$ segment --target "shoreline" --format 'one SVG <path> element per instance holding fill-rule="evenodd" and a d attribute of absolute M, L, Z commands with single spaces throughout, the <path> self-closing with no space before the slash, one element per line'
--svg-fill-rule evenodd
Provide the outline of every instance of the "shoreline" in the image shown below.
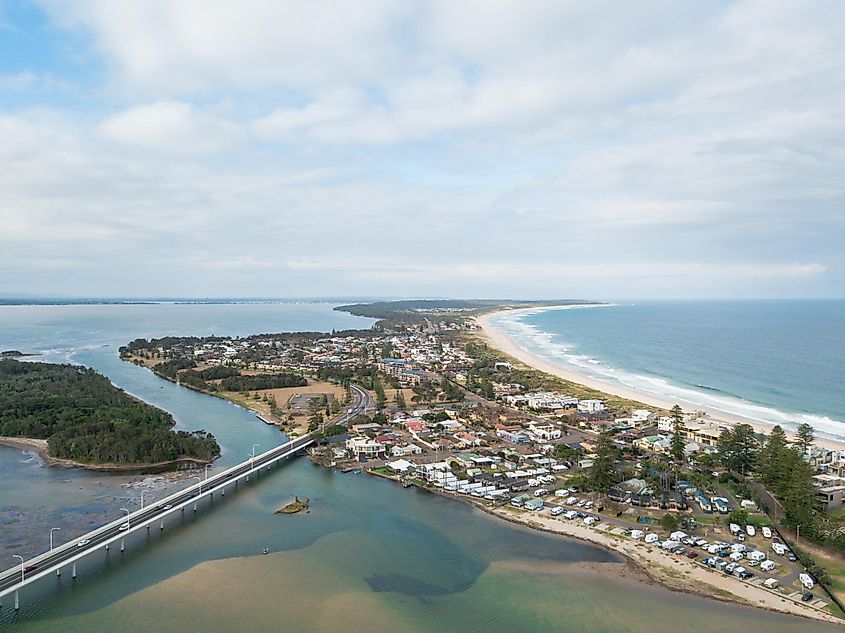
<path fill-rule="evenodd" d="M 419 487 L 417 489 L 456 501 L 466 503 L 490 516 L 525 528 L 590 544 L 604 549 L 622 557 L 624 565 L 633 570 L 633 576 L 639 581 L 659 585 L 669 590 L 695 595 L 710 599 L 773 612 L 841 625 L 843 620 L 832 614 L 789 599 L 777 592 L 744 582 L 706 568 L 695 562 L 682 557 L 667 554 L 654 547 L 639 541 L 631 540 L 619 535 L 544 515 L 510 511 L 507 507 L 490 507 L 478 500 L 448 493 L 442 490 Z M 366 470 L 367 474 L 383 478 L 397 484 L 396 478 Z"/>
<path fill-rule="evenodd" d="M 626 564 L 634 567 L 641 581 L 657 584 L 669 590 L 701 596 L 710 599 L 821 621 L 842 624 L 842 620 L 834 615 L 788 599 L 773 591 L 745 583 L 705 568 L 694 562 L 688 562 L 677 556 L 671 556 L 645 544 L 576 524 L 571 524 L 542 515 L 531 515 L 512 513 L 504 509 L 487 507 L 475 501 L 465 500 L 481 511 L 505 521 L 531 529 L 588 543 L 605 549 L 621 556 Z M 711 591 L 704 590 L 703 586 L 711 587 Z M 683 569 L 683 576 L 677 573 Z M 677 571 L 671 565 L 678 566 Z"/>
<path fill-rule="evenodd" d="M 717 410 L 703 405 L 697 406 L 690 403 L 656 395 L 621 384 L 616 384 L 591 377 L 541 358 L 520 346 L 518 342 L 504 331 L 492 324 L 491 319 L 497 315 L 523 313 L 552 308 L 533 308 L 517 310 L 498 310 L 477 317 L 477 322 L 481 329 L 479 333 L 490 346 L 532 368 L 568 381 L 611 395 L 639 402 L 645 405 L 667 410 L 671 409 L 675 404 L 679 404 L 685 412 L 704 411 L 712 421 L 732 425 L 740 423 L 750 424 L 758 433 L 768 434 L 775 424 Z M 845 441 L 816 436 L 815 445 L 837 451 L 845 451 Z M 783 428 L 789 438 L 794 438 L 794 431 Z M 569 306 L 561 306 L 556 309 L 565 309 Z"/>
<path fill-rule="evenodd" d="M 180 458 L 165 462 L 145 464 L 133 464 L 85 463 L 63 458 L 59 458 L 49 455 L 47 440 L 34 438 L 0 436 L 0 445 L 36 453 L 43 462 L 49 467 L 76 468 L 119 475 L 142 474 L 154 474 L 187 470 L 209 463 L 205 461 L 192 458 Z"/>

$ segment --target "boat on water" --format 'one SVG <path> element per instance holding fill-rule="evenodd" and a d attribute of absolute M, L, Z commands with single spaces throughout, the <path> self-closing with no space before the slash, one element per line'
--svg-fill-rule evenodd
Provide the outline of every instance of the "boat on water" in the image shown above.
<path fill-rule="evenodd" d="M 263 556 L 264 555 L 267 555 L 269 552 L 269 548 L 265 547 L 264 547 L 262 551 Z"/>

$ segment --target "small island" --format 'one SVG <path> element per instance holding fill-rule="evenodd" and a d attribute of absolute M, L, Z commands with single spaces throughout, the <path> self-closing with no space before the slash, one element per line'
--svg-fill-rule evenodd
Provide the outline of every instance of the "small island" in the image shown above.
<path fill-rule="evenodd" d="M 104 376 L 91 369 L 77 365 L 25 362 L 8 359 L 0 360 L 0 443 L 37 450 L 49 463 L 115 472 L 157 472 L 191 467 L 211 462 L 220 455 L 220 447 L 212 434 L 201 431 L 174 431 L 175 422 L 170 414 L 135 398 L 115 386 Z"/>
<path fill-rule="evenodd" d="M 309 499 L 300 500 L 297 495 L 293 501 L 281 507 L 275 511 L 275 514 L 295 514 L 304 511 L 308 511 L 310 503 Z"/>

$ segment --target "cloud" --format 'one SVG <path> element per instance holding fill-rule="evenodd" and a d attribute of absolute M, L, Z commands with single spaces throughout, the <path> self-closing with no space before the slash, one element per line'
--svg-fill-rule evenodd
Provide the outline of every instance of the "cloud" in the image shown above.
<path fill-rule="evenodd" d="M 188 103 L 169 101 L 160 101 L 151 104 L 137 106 L 115 115 L 109 117 L 99 125 L 99 133 L 103 138 L 133 146 L 175 153 L 211 152 L 225 148 L 236 142 L 240 134 L 238 127 L 233 123 L 210 115 L 199 113 Z"/>
<path fill-rule="evenodd" d="M 33 77 L 27 68 L 12 68 L 0 80 L 0 92 L 15 96 L 0 114 L 0 245 L 19 271 L 49 258 L 78 262 L 91 289 L 155 294 L 156 284 L 169 284 L 175 294 L 269 293 L 269 287 L 304 294 L 620 295 L 844 295 L 845 113 L 845 5 L 836 1 L 689 3 L 653 0 L 635 5 L 551 2 L 280 2 L 201 0 L 86 0 L 76 3 L 43 0 L 52 28 L 69 57 Z M 75 84 L 59 99 L 36 89 L 41 76 Z M 46 288 L 59 281 L 45 276 L 32 280 Z"/>

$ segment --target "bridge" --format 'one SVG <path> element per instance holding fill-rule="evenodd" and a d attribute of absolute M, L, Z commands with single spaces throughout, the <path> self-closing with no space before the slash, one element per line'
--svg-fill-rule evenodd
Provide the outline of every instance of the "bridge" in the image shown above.
<path fill-rule="evenodd" d="M 316 442 L 314 436 L 310 434 L 289 441 L 253 457 L 237 465 L 190 486 L 73 540 L 27 560 L 22 559 L 19 565 L 0 574 L 0 608 L 7 596 L 14 595 L 14 609 L 19 609 L 19 589 L 52 574 L 60 575 L 68 566 L 73 579 L 77 576 L 76 562 L 100 548 L 108 549 L 119 542 L 120 552 L 125 551 L 125 536 L 141 530 L 149 530 L 153 527 L 164 530 L 166 516 L 192 508 L 196 512 L 198 500 L 208 497 L 213 498 L 215 492 L 225 497 L 226 487 L 234 492 L 241 480 L 249 481 L 250 476 L 272 466 Z M 356 385 L 351 385 L 356 403 L 341 418 L 339 423 L 344 424 L 354 417 L 372 407 L 372 399 L 369 393 Z"/>

